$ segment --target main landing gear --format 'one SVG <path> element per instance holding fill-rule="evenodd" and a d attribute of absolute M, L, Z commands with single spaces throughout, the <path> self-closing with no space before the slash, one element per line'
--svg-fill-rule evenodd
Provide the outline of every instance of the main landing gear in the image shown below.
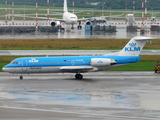
<path fill-rule="evenodd" d="M 80 30 L 83 28 L 81 27 L 83 26 L 79 25 L 76 27 Z"/>
<path fill-rule="evenodd" d="M 80 30 L 82 29 L 81 22 L 81 21 L 77 22 L 80 24 L 76 27 Z"/>
<path fill-rule="evenodd" d="M 83 79 L 83 75 L 79 74 L 76 74 L 75 77 L 77 79 Z"/>

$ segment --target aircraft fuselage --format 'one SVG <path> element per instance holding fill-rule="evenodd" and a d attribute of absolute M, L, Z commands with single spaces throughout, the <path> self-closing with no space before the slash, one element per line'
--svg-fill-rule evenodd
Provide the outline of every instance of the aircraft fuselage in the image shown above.
<path fill-rule="evenodd" d="M 63 17 L 64 22 L 65 20 L 65 24 L 72 24 L 72 25 L 77 23 L 77 19 L 78 19 L 76 15 L 72 13 L 66 12 L 64 12 Z"/>

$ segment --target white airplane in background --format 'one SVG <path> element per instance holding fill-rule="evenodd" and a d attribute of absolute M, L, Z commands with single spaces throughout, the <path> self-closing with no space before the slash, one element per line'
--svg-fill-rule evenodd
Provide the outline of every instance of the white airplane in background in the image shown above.
<path fill-rule="evenodd" d="M 51 26 L 61 25 L 58 23 L 60 22 L 58 21 L 63 22 L 67 25 L 72 25 L 71 29 L 74 29 L 73 25 L 76 24 L 78 23 L 76 22 L 79 22 L 78 29 L 81 29 L 82 28 L 81 23 L 81 21 L 85 21 L 87 19 L 78 19 L 77 15 L 76 15 L 73 13 L 68 12 L 67 1 L 68 0 L 64 0 L 64 6 L 63 10 L 64 8 L 63 19 L 52 19 Z"/>
<path fill-rule="evenodd" d="M 86 24 L 91 24 L 91 22 L 87 19 L 78 19 L 77 15 L 73 14 L 75 13 L 68 12 L 67 1 L 68 0 L 64 0 L 64 5 L 63 9 L 64 13 L 63 14 L 62 19 L 56 19 L 52 18 L 48 19 L 51 20 L 50 25 L 53 26 L 60 26 L 63 21 L 66 25 L 70 26 L 68 25 L 71 25 L 71 29 L 74 29 L 74 26 L 73 25 L 78 23 L 80 24 L 76 27 L 79 29 L 81 29 L 82 28 L 81 23 L 81 21 L 87 21 Z M 37 17 L 40 19 L 45 19 L 45 20 L 49 18 L 43 17 Z M 26 17 L 30 18 L 34 18 L 36 17 L 27 16 Z M 14 16 L 22 17 L 24 16 L 16 15 Z"/>
<path fill-rule="evenodd" d="M 76 73 L 75 78 L 78 79 L 83 79 L 83 75 L 81 75 L 81 73 L 92 72 L 101 71 L 117 67 L 128 64 L 133 63 L 140 61 L 140 57 L 139 55 L 143 48 L 146 42 L 152 38 L 149 37 L 133 37 L 127 44 L 120 52 L 113 53 L 101 56 L 75 56 L 55 57 L 27 57 L 19 58 L 15 59 L 10 63 L 2 68 L 3 71 L 15 74 L 20 74 L 20 79 L 24 79 L 23 78 L 22 74 L 44 73 Z"/>

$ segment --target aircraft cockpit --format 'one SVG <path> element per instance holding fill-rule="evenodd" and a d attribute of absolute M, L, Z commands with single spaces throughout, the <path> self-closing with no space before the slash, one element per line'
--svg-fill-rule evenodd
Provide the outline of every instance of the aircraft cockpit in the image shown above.
<path fill-rule="evenodd" d="M 12 62 L 9 64 L 18 64 L 18 62 Z"/>
<path fill-rule="evenodd" d="M 69 17 L 72 19 L 76 19 L 76 17 Z"/>

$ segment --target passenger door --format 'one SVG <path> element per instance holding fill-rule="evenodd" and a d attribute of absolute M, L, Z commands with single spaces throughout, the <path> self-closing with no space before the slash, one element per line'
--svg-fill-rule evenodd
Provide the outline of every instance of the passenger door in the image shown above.
<path fill-rule="evenodd" d="M 27 71 L 27 61 L 28 60 L 24 59 L 22 61 L 22 71 L 25 72 Z"/>

